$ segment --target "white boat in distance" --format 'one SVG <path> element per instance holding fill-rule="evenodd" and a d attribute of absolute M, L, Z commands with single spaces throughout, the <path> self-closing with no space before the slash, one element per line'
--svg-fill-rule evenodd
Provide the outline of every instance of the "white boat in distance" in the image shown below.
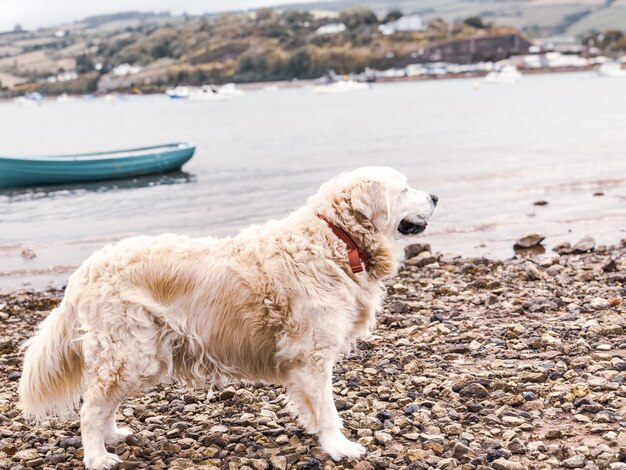
<path fill-rule="evenodd" d="M 359 82 L 350 79 L 348 80 L 342 80 L 334 82 L 327 84 L 318 85 L 313 87 L 313 92 L 319 94 L 331 94 L 344 93 L 352 91 L 361 90 L 365 90 L 370 88 L 369 84 L 365 83 Z"/>
<path fill-rule="evenodd" d="M 485 83 L 511 84 L 519 82 L 522 78 L 522 74 L 518 70 L 516 66 L 512 65 L 505 65 L 496 71 L 492 71 L 487 74 L 485 78 Z"/>
<path fill-rule="evenodd" d="M 239 96 L 244 94 L 244 92 L 240 89 L 236 88 L 235 84 L 233 83 L 227 83 L 217 89 L 217 93 L 218 93 L 225 96 Z"/>
<path fill-rule="evenodd" d="M 75 97 L 71 96 L 66 93 L 63 93 L 56 98 L 56 101 L 59 103 L 68 103 L 77 101 L 77 99 Z"/>
<path fill-rule="evenodd" d="M 182 86 L 179 86 L 166 89 L 165 94 L 167 96 L 171 99 L 188 99 L 190 92 L 190 87 Z"/>
<path fill-rule="evenodd" d="M 623 70 L 620 63 L 616 62 L 607 62 L 603 64 L 598 68 L 598 73 L 601 77 L 616 78 L 626 78 L 626 70 Z"/>
<path fill-rule="evenodd" d="M 27 93 L 23 96 L 18 97 L 14 99 L 14 104 L 19 106 L 28 107 L 36 107 L 40 105 L 43 101 L 43 97 L 40 93 L 36 92 L 30 92 L 32 93 Z"/>

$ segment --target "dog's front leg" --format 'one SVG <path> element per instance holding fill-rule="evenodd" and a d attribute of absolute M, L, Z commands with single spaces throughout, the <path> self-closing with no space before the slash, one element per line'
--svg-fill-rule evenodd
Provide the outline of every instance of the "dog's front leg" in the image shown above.
<path fill-rule="evenodd" d="M 322 447 L 334 460 L 339 460 L 345 457 L 354 458 L 361 456 L 367 450 L 362 446 L 347 439 L 341 432 L 342 423 L 335 406 L 332 389 L 332 362 L 312 360 L 305 365 L 292 370 L 287 388 L 292 404 L 295 408 L 302 423 L 310 433 L 317 433 Z"/>

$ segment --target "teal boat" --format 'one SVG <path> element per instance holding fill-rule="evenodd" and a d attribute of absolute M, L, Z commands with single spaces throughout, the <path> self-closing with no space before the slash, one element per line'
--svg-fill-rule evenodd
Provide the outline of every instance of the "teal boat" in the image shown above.
<path fill-rule="evenodd" d="M 163 145 L 148 147 L 83 154 L 51 156 L 23 157 L 0 157 L 0 188 L 87 182 L 125 178 L 167 172 L 180 169 L 193 155 L 195 150 L 195 145 L 188 143 L 173 143 Z"/>

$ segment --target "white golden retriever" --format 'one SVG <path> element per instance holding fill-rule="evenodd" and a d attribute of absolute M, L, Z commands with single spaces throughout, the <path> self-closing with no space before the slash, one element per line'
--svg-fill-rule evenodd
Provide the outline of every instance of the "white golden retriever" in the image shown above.
<path fill-rule="evenodd" d="M 171 234 L 128 238 L 97 251 L 71 276 L 62 302 L 41 324 L 36 335 L 28 341 L 19 393 L 25 415 L 40 419 L 73 411 L 83 397 L 80 415 L 84 460 L 87 469 L 107 469 L 121 461 L 104 446 L 123 440 L 132 432 L 116 426 L 115 413 L 122 400 L 172 378 L 193 385 L 234 379 L 282 384 L 306 431 L 318 434 L 322 448 L 334 459 L 359 457 L 366 450 L 341 434 L 342 424 L 334 405 L 332 390 L 332 368 L 342 354 L 372 329 L 383 298 L 383 280 L 396 272 L 395 238 L 422 233 L 437 203 L 437 197 L 408 187 L 406 177 L 391 168 L 369 166 L 332 178 L 302 207 L 284 219 L 250 227 L 232 239 L 196 238 Z"/>

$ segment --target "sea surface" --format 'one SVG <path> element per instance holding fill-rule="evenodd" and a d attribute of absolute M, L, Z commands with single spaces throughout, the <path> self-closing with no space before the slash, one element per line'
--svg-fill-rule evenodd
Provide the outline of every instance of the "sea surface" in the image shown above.
<path fill-rule="evenodd" d="M 437 194 L 441 201 L 426 233 L 418 239 L 432 244 L 434 251 L 468 256 L 511 257 L 513 242 L 525 232 L 538 231 L 545 235 L 546 256 L 558 241 L 575 242 L 588 233 L 599 243 L 616 243 L 626 236 L 626 79 L 603 79 L 590 72 L 526 76 L 516 85 L 486 84 L 474 78 L 375 84 L 370 89 L 335 95 L 316 95 L 309 87 L 271 91 L 249 91 L 228 101 L 186 102 L 155 95 L 115 100 L 98 99 L 61 103 L 51 100 L 31 109 L 8 102 L 0 102 L 0 154 L 9 156 L 90 152 L 188 140 L 198 145 L 195 157 L 179 173 L 124 181 L 16 190 L 0 190 L 0 290 L 64 285 L 72 271 L 95 249 L 129 235 L 174 232 L 196 235 L 230 236 L 249 224 L 281 217 L 300 205 L 327 179 L 342 171 L 365 165 L 389 165 L 407 174 L 411 186 Z M 26 247 L 37 255 L 30 260 L 21 255 Z M 546 200 L 548 205 L 534 206 L 538 200 Z"/>

